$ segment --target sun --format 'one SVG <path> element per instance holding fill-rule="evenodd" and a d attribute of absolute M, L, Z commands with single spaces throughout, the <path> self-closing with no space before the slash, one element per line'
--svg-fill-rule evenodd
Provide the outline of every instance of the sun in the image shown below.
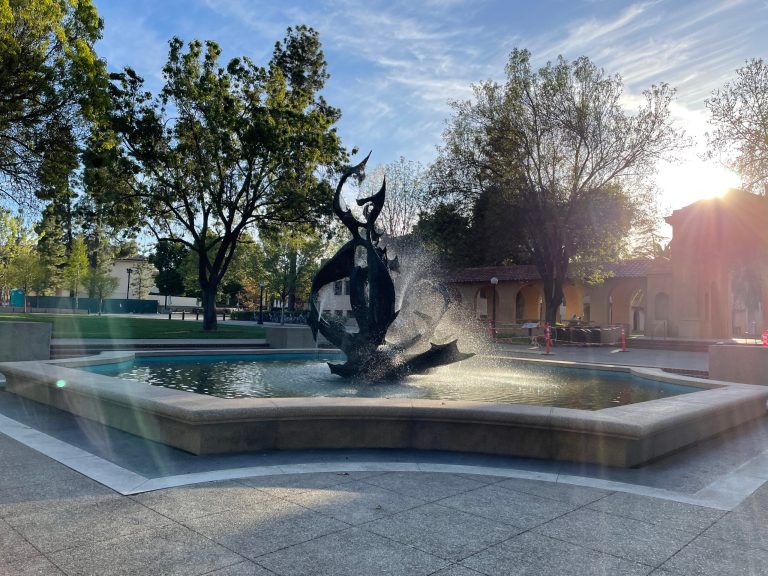
<path fill-rule="evenodd" d="M 702 199 L 722 196 L 730 189 L 740 187 L 740 177 L 734 172 L 722 166 L 704 161 L 697 158 L 693 158 L 679 164 L 666 164 L 660 168 L 657 177 L 657 183 L 661 192 L 661 203 L 673 209 L 677 209 Z"/>

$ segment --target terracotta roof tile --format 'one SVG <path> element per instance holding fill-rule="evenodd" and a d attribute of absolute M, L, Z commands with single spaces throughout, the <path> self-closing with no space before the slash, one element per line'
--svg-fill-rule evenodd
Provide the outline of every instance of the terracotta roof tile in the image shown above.
<path fill-rule="evenodd" d="M 450 283 L 464 283 L 487 282 L 493 277 L 497 277 L 502 282 L 526 282 L 540 280 L 540 276 L 534 265 L 514 265 L 510 266 L 484 267 L 467 268 L 448 271 L 446 275 L 446 281 Z M 602 264 L 603 270 L 616 278 L 633 278 L 646 276 L 655 263 L 651 260 L 641 259 L 634 259 L 619 262 Z"/>

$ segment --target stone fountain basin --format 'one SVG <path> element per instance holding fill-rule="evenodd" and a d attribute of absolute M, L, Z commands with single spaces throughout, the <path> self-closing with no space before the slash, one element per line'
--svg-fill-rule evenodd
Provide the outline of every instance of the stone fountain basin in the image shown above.
<path fill-rule="evenodd" d="M 657 369 L 594 365 L 598 369 L 626 371 L 645 378 L 698 387 L 701 391 L 640 403 L 592 411 L 529 405 L 440 400 L 344 398 L 317 398 L 225 399 L 147 385 L 78 370 L 78 366 L 132 360 L 134 353 L 105 352 L 97 356 L 76 359 L 0 363 L 8 392 L 198 455 L 267 450 L 372 448 L 458 451 L 573 461 L 624 467 L 637 466 L 766 414 L 767 387 L 678 376 Z"/>

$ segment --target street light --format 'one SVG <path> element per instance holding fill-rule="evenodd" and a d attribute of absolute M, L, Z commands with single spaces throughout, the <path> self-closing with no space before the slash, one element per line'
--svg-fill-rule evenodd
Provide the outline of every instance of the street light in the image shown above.
<path fill-rule="evenodd" d="M 131 280 L 131 275 L 133 271 L 133 269 L 131 268 L 127 268 L 128 282 L 126 294 L 126 299 L 129 299 L 130 288 Z"/>
<path fill-rule="evenodd" d="M 259 285 L 260 289 L 259 315 L 259 319 L 258 323 L 263 325 L 263 292 L 265 287 L 265 283 L 260 281 Z"/>
<path fill-rule="evenodd" d="M 495 302 L 496 298 L 495 293 L 496 295 L 496 286 L 500 280 L 494 276 L 490 280 L 492 287 L 492 327 L 495 332 L 496 309 Z"/>

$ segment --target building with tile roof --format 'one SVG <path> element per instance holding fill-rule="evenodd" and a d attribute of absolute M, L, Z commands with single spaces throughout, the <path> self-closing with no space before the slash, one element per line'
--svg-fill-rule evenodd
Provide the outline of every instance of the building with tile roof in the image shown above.
<path fill-rule="evenodd" d="M 589 284 L 575 271 L 564 286 L 565 302 L 558 312 L 558 319 L 563 322 L 578 317 L 584 322 L 604 326 L 622 324 L 634 333 L 663 337 L 700 338 L 726 338 L 760 334 L 767 327 L 763 313 L 768 301 L 768 198 L 734 190 L 722 197 L 701 200 L 674 212 L 666 218 L 673 230 L 669 259 L 647 260 L 637 259 L 600 265 L 606 279 L 600 284 Z M 448 272 L 445 279 L 453 286 L 464 304 L 473 310 L 477 319 L 496 322 L 497 326 L 537 322 L 544 319 L 544 302 L 540 277 L 534 265 L 467 268 Z"/>

